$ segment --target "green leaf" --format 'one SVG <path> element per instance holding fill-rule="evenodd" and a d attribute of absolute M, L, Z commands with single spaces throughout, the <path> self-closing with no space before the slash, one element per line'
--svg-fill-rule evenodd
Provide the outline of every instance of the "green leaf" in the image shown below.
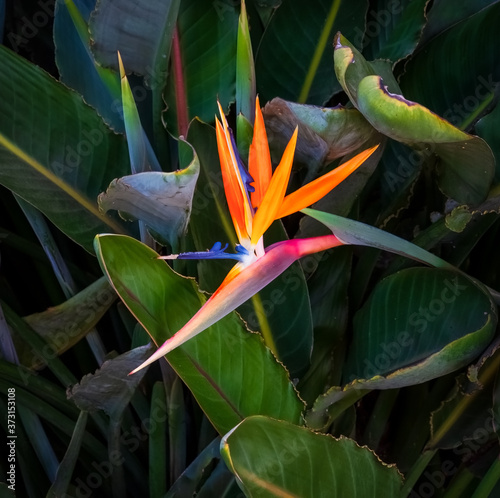
<path fill-rule="evenodd" d="M 211 327 L 168 354 L 167 359 L 191 390 L 212 423 L 220 433 L 225 433 L 248 415 L 262 414 L 300 424 L 302 405 L 282 366 L 277 363 L 258 335 L 248 333 L 236 313 L 232 313 Z M 115 289 L 126 305 L 151 336 L 155 343 L 159 345 L 181 328 L 206 300 L 197 290 L 193 280 L 184 278 L 173 272 L 165 262 L 157 259 L 157 253 L 134 239 L 122 236 L 103 235 L 96 238 L 96 251 L 103 268 Z"/>
<path fill-rule="evenodd" d="M 191 0 L 181 2 L 178 20 L 180 71 L 176 76 L 176 82 L 170 79 L 163 95 L 168 109 L 163 117 L 169 129 L 175 131 L 178 114 L 176 96 L 185 91 L 187 103 L 188 121 L 196 117 L 207 122 L 212 122 L 217 112 L 217 99 L 226 110 L 235 97 L 236 71 L 236 57 L 238 22 L 238 14 L 235 2 L 199 2 Z M 224 4 L 224 10 L 220 9 L 220 4 Z"/>
<path fill-rule="evenodd" d="M 113 420 L 118 420 L 129 403 L 134 392 L 146 372 L 142 372 L 137 376 L 127 376 L 131 370 L 144 361 L 151 354 L 151 348 L 147 346 L 141 346 L 104 362 L 102 366 L 93 374 L 88 374 L 83 377 L 80 382 L 69 390 L 68 396 L 77 406 L 81 410 L 92 412 L 102 409 Z"/>
<path fill-rule="evenodd" d="M 375 227 L 335 215 L 306 208 L 302 210 L 303 213 L 319 221 L 329 228 L 343 243 L 348 244 L 366 246 L 381 249 L 397 254 L 402 255 L 427 264 L 433 266 L 445 268 L 453 268 L 453 266 L 440 258 L 414 244 Z"/>
<path fill-rule="evenodd" d="M 369 142 L 376 140 L 378 134 L 359 111 L 338 106 L 334 108 L 326 108 L 289 102 L 279 98 L 275 98 L 271 102 L 267 103 L 263 111 L 272 152 L 279 151 L 276 155 L 280 157 L 292 135 L 296 126 L 300 128 L 294 157 L 294 161 L 308 167 L 313 173 L 320 167 L 338 158 L 356 151 Z"/>
<path fill-rule="evenodd" d="M 255 117 L 255 106 L 256 86 L 254 62 L 245 1 L 241 1 L 241 10 L 239 19 L 237 41 L 236 76 L 236 115 L 243 114 L 249 121 L 253 122 Z"/>
<path fill-rule="evenodd" d="M 296 0 L 284 2 L 276 10 L 269 23 L 260 43 L 256 61 L 257 89 L 263 100 L 269 100 L 274 97 L 278 96 L 287 100 L 320 105 L 324 105 L 334 93 L 340 90 L 334 76 L 334 72 L 331 62 L 333 54 L 332 43 L 335 32 L 342 28 L 349 37 L 354 38 L 362 23 L 368 6 L 368 2 L 354 3 L 326 0 L 314 0 L 306 2 Z"/>
<path fill-rule="evenodd" d="M 375 129 L 393 139 L 407 144 L 423 152 L 424 157 L 431 158 L 435 153 L 441 160 L 437 166 L 439 186 L 445 194 L 462 203 L 478 204 L 486 198 L 494 173 L 494 157 L 486 143 L 481 139 L 463 132 L 418 103 L 405 99 L 398 88 L 386 88 L 381 77 L 375 74 L 375 69 L 341 34 L 336 37 L 335 56 L 335 69 L 340 82 L 351 100 Z"/>
<path fill-rule="evenodd" d="M 110 210 L 118 210 L 127 219 L 131 217 L 143 221 L 146 225 L 161 242 L 167 242 L 174 247 L 178 247 L 178 239 L 185 233 L 191 212 L 192 200 L 199 172 L 199 162 L 196 154 L 192 147 L 186 142 L 179 142 L 179 146 L 190 150 L 191 156 L 191 163 L 184 169 L 169 173 L 150 171 L 123 177 L 112 181 L 105 193 L 100 194 L 98 200 L 99 208 L 106 212 Z"/>
<path fill-rule="evenodd" d="M 56 1 L 54 17 L 54 32 L 55 58 L 61 81 L 68 86 L 78 91 L 90 105 L 96 109 L 108 125 L 118 132 L 123 132 L 123 122 L 118 105 L 120 97 L 120 81 L 117 71 L 102 67 L 95 60 L 91 48 L 91 40 L 88 25 L 91 10 L 96 3 L 83 0 Z"/>
<path fill-rule="evenodd" d="M 104 66 L 108 66 L 118 70 L 117 52 L 120 51 L 125 68 L 130 71 L 146 76 L 149 86 L 157 88 L 161 91 L 165 83 L 172 37 L 179 6 L 179 0 L 170 0 L 166 1 L 156 0 L 152 1 L 144 0 L 122 0 L 118 2 L 110 0 L 100 0 L 91 18 L 90 25 L 90 30 L 93 41 L 93 48 L 97 61 Z"/>
<path fill-rule="evenodd" d="M 371 385 L 383 385 L 387 388 L 419 383 L 449 373 L 467 364 L 484 350 L 492 338 L 497 320 L 495 305 L 484 289 L 463 274 L 446 269 L 410 268 L 399 272 L 384 279 L 378 284 L 367 302 L 356 315 L 354 323 L 354 332 L 344 372 L 344 382 L 360 379 L 372 379 Z"/>
<path fill-rule="evenodd" d="M 36 331 L 47 342 L 42 351 L 32 348 L 18 335 L 14 336 L 16 348 L 20 363 L 30 368 L 39 368 L 45 365 L 45 356 L 50 355 L 59 355 L 73 346 L 95 327 L 104 314 L 115 300 L 116 296 L 106 279 L 103 277 L 60 305 L 52 307 L 45 311 L 24 317 L 24 321 Z"/>
<path fill-rule="evenodd" d="M 397 497 L 402 485 L 402 478 L 395 466 L 386 466 L 368 447 L 361 448 L 355 441 L 346 438 L 336 439 L 328 435 L 315 433 L 306 428 L 256 415 L 245 420 L 223 438 L 221 442 L 221 453 L 227 465 L 237 477 L 240 486 L 247 496 L 314 498 L 321 496 L 346 496 L 354 498 L 377 497 Z"/>
<path fill-rule="evenodd" d="M 68 490 L 72 475 L 80 453 L 82 442 L 86 434 L 85 430 L 88 416 L 87 412 L 82 411 L 75 425 L 74 431 L 63 459 L 57 471 L 56 477 L 52 485 L 47 494 L 49 498 L 53 497 L 64 496 Z"/>
<path fill-rule="evenodd" d="M 404 0 L 396 2 L 392 0 L 378 0 L 373 3 L 367 17 L 364 37 L 362 45 L 363 52 L 368 59 L 388 59 L 395 62 L 409 55 L 413 52 L 419 41 L 422 29 L 426 21 L 425 13 L 427 0 Z"/>
<path fill-rule="evenodd" d="M 464 129 L 474 118 L 479 116 L 493 99 L 496 85 L 500 78 L 500 58 L 498 52 L 490 49 L 498 42 L 498 25 L 496 21 L 500 13 L 500 3 L 481 0 L 477 2 L 470 2 L 458 4 L 444 1 L 435 2 L 429 13 L 429 22 L 423 34 L 424 40 L 411 58 L 405 62 L 404 72 L 399 81 L 404 94 L 412 100 L 417 101 L 443 117 L 454 125 Z M 467 70 L 464 71 L 463 61 L 467 61 Z M 422 78 L 425 73 L 429 78 Z"/>
<path fill-rule="evenodd" d="M 396 140 L 412 146 L 426 145 L 424 156 L 431 156 L 434 152 L 442 161 L 438 166 L 439 182 L 442 189 L 446 194 L 462 203 L 478 203 L 484 200 L 491 184 L 495 170 L 493 154 L 485 142 L 481 139 L 462 132 L 421 105 L 389 92 L 378 75 L 364 77 L 358 85 L 358 108 L 372 125 L 379 131 Z M 478 169 L 477 164 L 482 165 Z"/>
<path fill-rule="evenodd" d="M 42 211 L 57 227 L 87 250 L 92 253 L 92 240 L 97 232 L 124 232 L 118 224 L 98 211 L 95 198 L 113 178 L 123 176 L 129 169 L 125 140 L 109 130 L 102 120 L 77 94 L 58 83 L 45 72 L 4 48 L 0 46 L 0 63 L 4 69 L 0 75 L 0 183 Z M 29 100 L 26 95 L 34 96 Z"/>
<path fill-rule="evenodd" d="M 127 139 L 131 168 L 131 173 L 138 173 L 147 171 L 151 169 L 150 165 L 147 162 L 145 138 L 138 111 L 135 103 L 133 94 L 126 76 L 121 57 L 118 51 L 119 68 L 121 83 L 121 95 L 123 118 Z"/>
<path fill-rule="evenodd" d="M 464 275 L 448 269 L 413 268 L 401 271 L 382 280 L 376 287 L 368 301 L 355 317 L 353 337 L 343 372 L 345 387 L 334 386 L 316 400 L 307 417 L 307 424 L 311 427 L 318 429 L 328 426 L 333 417 L 372 389 L 390 389 L 419 384 L 454 371 L 468 364 L 484 350 L 493 337 L 497 321 L 496 308 L 490 297 L 481 286 Z"/>

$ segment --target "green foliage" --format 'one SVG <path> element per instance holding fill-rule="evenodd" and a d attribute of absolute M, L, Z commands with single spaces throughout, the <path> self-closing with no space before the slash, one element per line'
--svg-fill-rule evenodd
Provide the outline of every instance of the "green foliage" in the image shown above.
<path fill-rule="evenodd" d="M 7 456 L 0 461 L 1 496 L 70 496 L 331 497 L 491 497 L 500 495 L 499 436 L 500 411 L 497 306 L 500 300 L 499 218 L 500 111 L 497 104 L 500 63 L 497 1 L 324 0 L 170 1 L 20 0 L 9 5 L 0 1 L 0 65 L 0 255 L 0 405 L 3 434 L 15 436 L 14 475 Z M 301 213 L 274 222 L 265 235 L 265 247 L 280 241 L 333 234 L 347 246 L 312 254 L 295 263 L 243 305 L 168 354 L 148 370 L 128 376 L 152 351 L 184 326 L 222 282 L 232 265 L 227 261 L 157 260 L 158 254 L 208 250 L 217 240 L 233 248 L 237 240 L 226 202 L 213 127 L 218 98 L 234 132 L 241 157 L 247 163 L 257 94 L 261 100 L 273 162 L 277 163 L 296 126 L 299 132 L 289 192 L 294 191 L 367 148 L 379 144 L 375 153 L 337 188 Z M 117 50 L 124 61 L 121 75 Z"/>

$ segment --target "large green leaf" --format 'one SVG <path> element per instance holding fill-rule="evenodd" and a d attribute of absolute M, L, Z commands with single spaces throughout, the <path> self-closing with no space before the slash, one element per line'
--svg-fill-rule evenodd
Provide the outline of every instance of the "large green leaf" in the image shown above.
<path fill-rule="evenodd" d="M 405 64 L 405 71 L 400 80 L 401 87 L 406 97 L 419 102 L 457 126 L 469 120 L 469 113 L 480 114 L 493 96 L 496 84 L 500 79 L 500 53 L 492 49 L 498 42 L 498 20 L 500 13 L 500 3 L 482 1 L 462 3 L 440 1 L 435 3 L 429 14 L 429 24 L 423 35 L 425 40 Z M 489 2 L 491 5 L 480 8 Z M 423 78 L 424 73 L 429 78 Z M 436 8 L 436 15 L 432 12 Z"/>
<path fill-rule="evenodd" d="M 163 88 L 168 64 L 168 59 L 179 2 L 175 0 L 164 1 L 160 0 L 151 1 L 147 0 L 100 0 L 90 19 L 90 29 L 93 41 L 93 49 L 97 59 L 102 65 L 112 67 L 118 70 L 117 52 L 120 51 L 126 71 L 132 71 L 147 77 L 151 87 Z"/>
<path fill-rule="evenodd" d="M 264 345 L 259 335 L 247 332 L 236 314 L 232 313 L 205 331 L 168 354 L 167 359 L 191 390 L 208 417 L 220 433 L 225 433 L 247 416 L 255 414 L 262 414 L 300 424 L 302 405 L 284 369 Z M 101 264 L 116 291 L 129 309 L 148 332 L 156 344 L 160 345 L 184 325 L 206 300 L 196 289 L 194 281 L 178 275 L 148 247 L 133 239 L 125 236 L 101 235 L 96 240 L 96 250 Z"/>
<path fill-rule="evenodd" d="M 446 195 L 460 202 L 477 204 L 486 198 L 494 173 L 494 157 L 488 146 L 482 139 L 465 133 L 416 102 L 405 99 L 398 89 L 389 90 L 379 75 L 375 74 L 375 69 L 342 35 L 338 35 L 336 40 L 335 55 L 335 69 L 340 82 L 353 103 L 376 130 L 393 139 L 411 146 L 423 154 L 422 163 L 425 159 L 432 160 L 436 154 L 440 160 L 437 166 L 440 187 Z"/>
<path fill-rule="evenodd" d="M 496 309 L 489 296 L 482 287 L 461 273 L 447 269 L 413 268 L 401 271 L 381 281 L 355 319 L 353 338 L 348 350 L 346 365 L 343 371 L 345 387 L 334 386 L 318 398 L 307 416 L 308 425 L 317 429 L 327 426 L 337 407 L 342 407 L 342 402 L 350 404 L 371 389 L 390 389 L 422 383 L 456 370 L 468 364 L 484 350 L 493 337 L 497 321 Z"/>
<path fill-rule="evenodd" d="M 0 74 L 0 183 L 42 211 L 56 226 L 86 249 L 92 252 L 92 241 L 96 233 L 124 231 L 114 221 L 98 211 L 95 199 L 113 178 L 122 176 L 129 170 L 125 139 L 111 132 L 92 108 L 87 106 L 78 95 L 57 82 L 42 70 L 4 48 L 0 46 L 0 62 L 3 68 Z"/>
<path fill-rule="evenodd" d="M 287 100 L 322 105 L 326 103 L 334 93 L 340 90 L 336 81 L 332 65 L 332 41 L 335 32 L 341 29 L 350 37 L 354 38 L 368 8 L 368 2 L 341 2 L 337 0 L 314 0 L 307 2 L 300 0 L 288 0 L 280 5 L 274 14 L 262 38 L 256 60 L 257 89 L 265 101 L 278 96 Z"/>
<path fill-rule="evenodd" d="M 308 498 L 345 496 L 351 498 L 381 497 L 386 498 L 397 497 L 402 485 L 402 478 L 395 466 L 387 466 L 369 449 L 358 446 L 356 442 L 346 438 L 336 439 L 328 435 L 314 433 L 308 429 L 260 416 L 254 416 L 245 420 L 221 440 L 221 451 L 225 462 L 235 475 L 246 496 Z"/>
<path fill-rule="evenodd" d="M 378 376 L 389 376 L 396 380 L 405 378 L 410 382 L 415 381 L 419 382 L 442 375 L 466 365 L 485 348 L 493 336 L 497 319 L 495 307 L 487 293 L 470 279 L 459 273 L 446 269 L 412 268 L 397 273 L 379 282 L 369 300 L 355 317 L 354 331 L 344 372 L 344 382 L 360 379 L 368 379 Z M 407 368 L 412 375 L 406 375 L 403 370 Z"/>

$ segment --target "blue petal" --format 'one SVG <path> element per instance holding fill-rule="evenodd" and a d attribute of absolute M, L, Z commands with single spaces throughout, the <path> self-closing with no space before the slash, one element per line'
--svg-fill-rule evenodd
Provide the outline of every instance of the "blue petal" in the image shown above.
<path fill-rule="evenodd" d="M 210 250 L 197 252 L 192 252 L 180 253 L 177 257 L 177 259 L 230 259 L 239 261 L 243 261 L 243 258 L 248 255 L 248 251 L 244 247 L 240 245 L 236 245 L 236 253 L 226 253 L 225 251 L 229 245 L 227 243 L 223 248 L 221 242 L 216 242 Z"/>
<path fill-rule="evenodd" d="M 239 171 L 247 192 L 254 192 L 255 188 L 250 184 L 254 182 L 254 180 L 245 167 L 239 156 L 237 152 L 237 148 L 235 140 L 231 129 L 229 127 L 229 131 L 232 144 L 232 147 L 235 152 L 236 159 L 238 164 Z"/>

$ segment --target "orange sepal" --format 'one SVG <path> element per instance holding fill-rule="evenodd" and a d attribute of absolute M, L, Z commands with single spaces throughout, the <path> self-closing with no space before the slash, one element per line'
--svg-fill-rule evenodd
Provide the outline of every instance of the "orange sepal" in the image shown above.
<path fill-rule="evenodd" d="M 298 128 L 296 128 L 285 150 L 281 160 L 272 177 L 268 188 L 254 217 L 251 240 L 252 246 L 256 245 L 258 241 L 276 218 L 278 212 L 284 199 L 292 167 L 298 132 Z"/>
<path fill-rule="evenodd" d="M 255 191 L 251 193 L 251 200 L 253 207 L 258 207 L 261 203 L 265 193 L 267 191 L 272 175 L 272 168 L 269 148 L 265 126 L 259 102 L 259 98 L 256 97 L 254 130 L 252 142 L 249 151 L 249 173 L 254 180 L 253 184 Z"/>
<path fill-rule="evenodd" d="M 216 118 L 216 131 L 217 143 L 222 175 L 225 194 L 228 204 L 229 211 L 239 240 L 249 237 L 246 226 L 244 208 L 244 201 L 241 191 L 238 178 L 235 174 L 226 134 L 220 122 Z"/>
<path fill-rule="evenodd" d="M 351 174 L 377 149 L 378 145 L 360 153 L 328 173 L 311 182 L 285 197 L 277 214 L 276 219 L 278 219 L 294 213 L 313 204 L 322 198 Z"/>

